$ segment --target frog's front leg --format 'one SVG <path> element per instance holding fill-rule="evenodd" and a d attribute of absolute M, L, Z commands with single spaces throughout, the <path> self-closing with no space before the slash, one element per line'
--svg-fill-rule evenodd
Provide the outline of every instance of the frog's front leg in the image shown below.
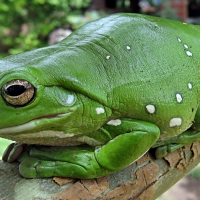
<path fill-rule="evenodd" d="M 147 122 L 136 120 L 123 119 L 116 121 L 111 121 L 102 128 L 113 138 L 103 146 L 92 147 L 88 146 L 64 147 L 48 147 L 36 146 L 29 150 L 30 146 L 27 147 L 27 151 L 18 159 L 22 161 L 20 165 L 20 173 L 26 178 L 59 176 L 63 177 L 82 178 L 95 178 L 111 174 L 124 168 L 136 160 L 146 152 L 157 140 L 160 134 L 158 127 L 153 124 Z"/>
<path fill-rule="evenodd" d="M 158 127 L 151 123 L 139 120 L 127 119 L 123 119 L 121 120 L 113 120 L 103 127 L 111 134 L 111 136 L 114 138 L 105 145 L 96 149 L 95 154 L 97 160 L 100 165 L 107 169 L 111 171 L 117 171 L 122 169 L 134 162 L 150 149 L 153 144 L 157 141 L 160 135 L 160 131 Z"/>

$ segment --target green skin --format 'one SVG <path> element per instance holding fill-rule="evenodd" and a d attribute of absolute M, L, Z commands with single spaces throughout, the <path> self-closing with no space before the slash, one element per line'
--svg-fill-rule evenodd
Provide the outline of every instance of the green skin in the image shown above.
<path fill-rule="evenodd" d="M 77 178 L 94 178 L 110 174 L 120 170 L 131 164 L 151 148 L 157 148 L 156 153 L 157 158 L 163 157 L 168 153 L 184 145 L 200 139 L 199 128 L 200 111 L 198 107 L 200 98 L 199 69 L 200 57 L 199 50 L 200 38 L 200 27 L 166 19 L 134 14 L 115 14 L 87 24 L 76 31 L 67 38 L 55 45 L 8 57 L 0 61 L 0 86 L 1 90 L 0 105 L 0 137 L 6 138 L 22 143 L 10 146 L 3 157 L 4 160 L 10 162 L 16 159 L 21 162 L 20 167 L 20 173 L 26 178 L 59 176 Z M 29 82 L 32 88 L 32 95 L 21 79 Z M 23 89 L 19 89 L 21 84 Z"/>

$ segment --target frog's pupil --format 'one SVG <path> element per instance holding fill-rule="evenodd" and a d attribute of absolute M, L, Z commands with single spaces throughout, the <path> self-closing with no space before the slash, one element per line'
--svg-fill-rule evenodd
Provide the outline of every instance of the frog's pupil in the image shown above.
<path fill-rule="evenodd" d="M 5 93 L 10 96 L 18 96 L 22 94 L 26 91 L 26 87 L 25 87 L 22 85 L 13 85 L 9 87 L 5 90 Z"/>

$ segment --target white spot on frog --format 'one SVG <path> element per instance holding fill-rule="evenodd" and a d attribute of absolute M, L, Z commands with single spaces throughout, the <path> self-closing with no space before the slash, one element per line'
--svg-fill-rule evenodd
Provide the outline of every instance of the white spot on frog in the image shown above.
<path fill-rule="evenodd" d="M 117 120 L 111 120 L 108 122 L 106 123 L 109 125 L 117 126 L 121 125 L 121 120 L 119 119 L 115 119 Z"/>
<path fill-rule="evenodd" d="M 156 110 L 154 105 L 153 105 L 150 104 L 146 106 L 147 111 L 151 114 L 154 114 Z"/>
<path fill-rule="evenodd" d="M 131 47 L 127 45 L 126 48 L 128 50 L 132 49 L 131 48 Z"/>
<path fill-rule="evenodd" d="M 180 126 L 182 123 L 182 119 L 180 118 L 172 118 L 170 121 L 169 126 L 171 127 Z"/>
<path fill-rule="evenodd" d="M 177 93 L 176 96 L 177 102 L 180 103 L 181 103 L 183 99 L 181 95 L 182 94 Z"/>
<path fill-rule="evenodd" d="M 185 51 L 187 55 L 187 56 L 192 57 L 193 56 L 192 52 L 191 52 L 187 49 L 189 49 L 189 46 L 186 44 L 182 45 L 184 46 Z M 179 38 L 177 38 L 178 42 L 182 43 L 181 42 L 183 41 Z"/>
<path fill-rule="evenodd" d="M 187 56 L 192 57 L 193 54 L 188 50 L 186 52 Z"/>
<path fill-rule="evenodd" d="M 109 55 L 107 55 L 106 58 L 108 60 L 112 57 Z"/>
<path fill-rule="evenodd" d="M 191 83 L 188 83 L 188 88 L 191 89 L 193 88 L 191 87 L 193 87 Z"/>
<path fill-rule="evenodd" d="M 178 37 L 178 42 L 182 43 L 181 42 L 183 41 L 179 38 Z"/>
<path fill-rule="evenodd" d="M 104 108 L 99 107 L 101 108 L 96 108 L 96 112 L 98 115 L 101 114 L 105 113 L 105 112 Z"/>

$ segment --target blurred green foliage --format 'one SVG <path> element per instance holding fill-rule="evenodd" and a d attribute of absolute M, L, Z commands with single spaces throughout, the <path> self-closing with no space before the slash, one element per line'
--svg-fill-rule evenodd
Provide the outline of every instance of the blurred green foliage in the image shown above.
<path fill-rule="evenodd" d="M 47 41 L 48 35 L 51 31 L 58 27 L 67 28 L 71 28 L 72 24 L 69 23 L 72 21 L 73 17 L 82 14 L 85 10 L 90 4 L 91 0 L 35 0 L 31 1 L 21 0 L 0 0 L 0 36 L 1 40 L 0 45 L 0 57 L 10 54 L 14 54 L 26 51 L 32 49 L 45 46 L 47 45 Z"/>
<path fill-rule="evenodd" d="M 196 179 L 200 179 L 200 164 L 199 164 L 187 175 L 190 177 Z"/>

